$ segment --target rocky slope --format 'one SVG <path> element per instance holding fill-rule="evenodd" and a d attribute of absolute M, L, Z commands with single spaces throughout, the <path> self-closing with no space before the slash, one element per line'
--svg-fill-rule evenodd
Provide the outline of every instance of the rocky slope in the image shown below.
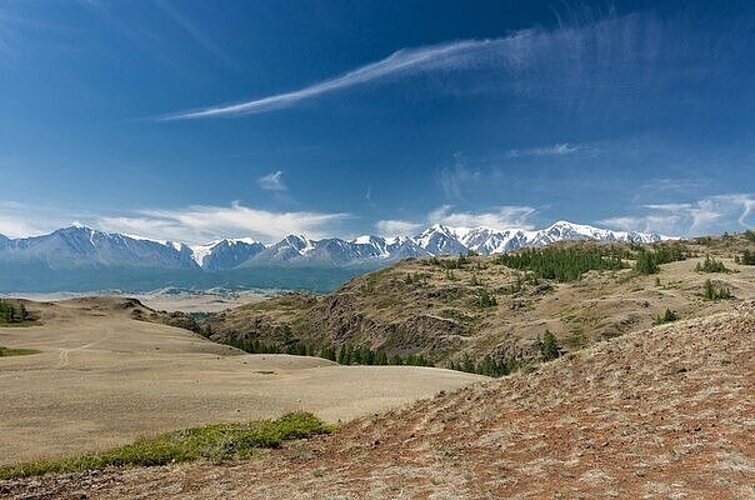
<path fill-rule="evenodd" d="M 500 498 L 504 497 L 751 498 L 755 493 L 755 442 L 752 416 L 755 410 L 755 302 L 744 302 L 729 311 L 631 333 L 545 364 L 536 370 L 469 387 L 398 410 L 351 422 L 334 436 L 296 443 L 248 462 L 224 465 L 202 464 L 39 478 L 0 483 L 0 492 L 10 497 L 63 498 L 69 497 L 212 498 Z"/>

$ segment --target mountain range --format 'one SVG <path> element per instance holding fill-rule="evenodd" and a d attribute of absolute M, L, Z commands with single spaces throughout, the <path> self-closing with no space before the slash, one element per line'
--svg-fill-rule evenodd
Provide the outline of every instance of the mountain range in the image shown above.
<path fill-rule="evenodd" d="M 665 239 L 660 234 L 617 231 L 560 221 L 544 229 L 536 230 L 508 229 L 501 231 L 485 227 L 463 228 L 435 224 L 413 237 L 400 236 L 389 238 L 371 235 L 361 236 L 352 240 L 333 238 L 314 240 L 302 235 L 290 235 L 275 243 L 266 245 L 250 238 L 225 239 L 202 245 L 188 245 L 180 242 L 152 240 L 136 236 L 105 232 L 78 225 L 72 225 L 42 236 L 14 239 L 0 235 L 0 264 L 33 264 L 52 269 L 103 268 L 114 267 L 122 268 L 141 267 L 164 269 L 186 269 L 215 271 L 263 266 L 323 266 L 340 267 L 356 265 L 390 263 L 411 257 L 451 255 L 473 251 L 483 255 L 515 251 L 521 248 L 539 247 L 562 240 L 585 240 L 648 243 Z"/>
<path fill-rule="evenodd" d="M 522 248 L 539 247 L 562 240 L 592 240 L 604 242 L 627 242 L 648 243 L 663 240 L 664 236 L 654 233 L 614 231 L 560 220 L 547 228 L 536 230 L 449 227 L 441 224 L 433 225 L 414 237 L 399 236 L 388 238 L 368 234 L 351 240 L 332 238 L 314 240 L 302 235 L 289 235 L 277 243 L 266 245 L 249 238 L 218 240 L 205 245 L 190 245 L 179 242 L 153 240 L 124 234 L 105 232 L 78 225 L 63 228 L 46 235 L 15 239 L 0 236 L 0 264 L 35 265 L 53 269 L 108 268 L 147 268 L 215 271 L 265 266 L 341 267 L 368 264 L 387 264 L 411 257 L 452 255 L 474 251 L 483 255 L 515 251 Z"/>

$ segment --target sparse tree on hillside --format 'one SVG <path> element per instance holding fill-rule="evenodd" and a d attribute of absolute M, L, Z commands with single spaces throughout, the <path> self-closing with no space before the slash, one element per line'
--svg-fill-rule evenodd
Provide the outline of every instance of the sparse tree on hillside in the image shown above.
<path fill-rule="evenodd" d="M 539 339 L 540 351 L 545 361 L 549 361 L 558 358 L 561 353 L 561 348 L 554 334 L 547 329 L 541 339 Z"/>

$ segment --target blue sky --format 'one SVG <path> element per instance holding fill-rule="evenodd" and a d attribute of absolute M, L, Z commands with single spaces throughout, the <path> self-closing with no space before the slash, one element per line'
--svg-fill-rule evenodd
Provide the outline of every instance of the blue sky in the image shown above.
<path fill-rule="evenodd" d="M 650 230 L 679 236 L 746 229 L 755 225 L 755 9 L 752 2 L 551 2 L 217 1 L 0 0 L 0 233 L 13 236 L 43 233 L 76 220 L 99 228 L 158 238 L 200 242 L 223 236 L 252 236 L 267 242 L 294 231 L 312 236 L 411 233 L 430 223 L 538 228 L 562 219 L 620 229 Z"/>

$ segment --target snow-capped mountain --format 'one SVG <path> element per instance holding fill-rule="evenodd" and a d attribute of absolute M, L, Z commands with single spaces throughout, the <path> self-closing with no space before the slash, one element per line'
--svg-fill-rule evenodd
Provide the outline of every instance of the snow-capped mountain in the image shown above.
<path fill-rule="evenodd" d="M 315 249 L 315 242 L 303 235 L 289 235 L 279 242 L 269 246 L 247 261 L 244 265 L 248 265 L 252 263 L 259 265 L 270 264 L 284 264 L 307 258 L 307 254 Z"/>
<path fill-rule="evenodd" d="M 0 263 L 37 264 L 53 269 L 87 267 L 146 267 L 172 269 L 194 269 L 198 267 L 192 257 L 193 251 L 185 244 L 173 242 L 162 242 L 123 235 L 116 233 L 108 233 L 77 225 L 73 225 L 42 236 L 6 240 L 0 247 Z"/>
<path fill-rule="evenodd" d="M 432 255 L 449 255 L 458 254 L 469 250 L 460 240 L 462 233 L 457 230 L 441 224 L 435 224 L 418 235 L 414 239 L 415 243 Z"/>
<path fill-rule="evenodd" d="M 225 239 L 213 242 L 206 245 L 199 245 L 191 247 L 193 253 L 192 257 L 197 264 L 204 269 L 212 271 L 235 268 L 242 264 L 266 249 L 265 245 L 250 238 L 241 238 L 237 239 Z"/>
<path fill-rule="evenodd" d="M 414 237 L 401 237 L 387 238 L 371 235 L 365 235 L 349 241 L 337 238 L 313 240 L 303 235 L 290 235 L 278 242 L 267 246 L 248 238 L 226 239 L 191 247 L 183 243 L 150 240 L 136 236 L 104 232 L 77 225 L 60 229 L 48 235 L 19 239 L 0 238 L 0 263 L 33 263 L 51 269 L 122 267 L 189 269 L 212 271 L 254 267 L 294 265 L 340 267 L 365 264 L 381 265 L 412 257 L 454 255 L 472 250 L 484 255 L 515 251 L 521 248 L 542 246 L 562 240 L 591 240 L 609 242 L 654 242 L 663 239 L 661 235 L 608 230 L 562 221 L 540 230 L 533 230 L 449 227 L 441 224 L 433 225 Z"/>

